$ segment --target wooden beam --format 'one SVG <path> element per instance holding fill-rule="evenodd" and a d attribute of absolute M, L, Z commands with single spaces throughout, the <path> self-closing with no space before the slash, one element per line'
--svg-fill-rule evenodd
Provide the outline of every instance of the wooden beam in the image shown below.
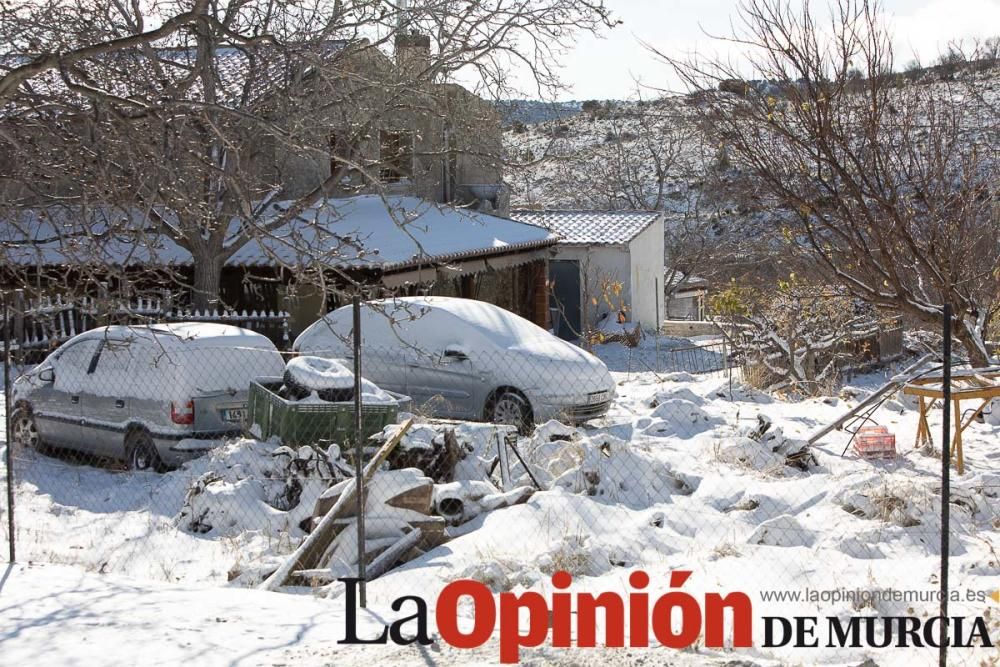
<path fill-rule="evenodd" d="M 995 398 L 1000 398 L 1000 385 L 987 388 L 976 388 L 962 389 L 952 388 L 951 396 L 962 400 L 971 399 L 983 399 L 987 400 Z M 907 395 L 921 396 L 929 398 L 939 399 L 943 398 L 943 388 L 937 387 L 932 388 L 914 385 L 908 385 L 903 387 L 903 393 Z"/>
<path fill-rule="evenodd" d="M 323 554 L 327 547 L 337 534 L 336 520 L 354 501 L 357 491 L 355 480 L 352 479 L 333 506 L 323 517 L 318 524 L 288 559 L 257 588 L 264 590 L 274 590 L 286 583 L 292 573 L 299 570 L 310 570 L 316 567 L 316 559 Z M 362 475 L 363 483 L 367 483 L 378 468 L 395 448 L 412 425 L 414 418 L 408 418 L 399 428 L 394 435 L 384 443 L 365 467 Z"/>
<path fill-rule="evenodd" d="M 375 579 L 391 569 L 394 564 L 406 553 L 418 544 L 423 536 L 423 531 L 419 528 L 414 528 L 411 532 L 406 534 L 393 545 L 387 549 L 370 563 L 367 568 L 367 574 L 370 579 Z"/>

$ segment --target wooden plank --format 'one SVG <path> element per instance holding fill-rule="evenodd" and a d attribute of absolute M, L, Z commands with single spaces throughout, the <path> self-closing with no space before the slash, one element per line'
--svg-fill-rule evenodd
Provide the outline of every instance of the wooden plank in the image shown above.
<path fill-rule="evenodd" d="M 1000 370 L 996 370 L 991 367 L 986 369 L 975 369 L 959 370 L 953 371 L 952 376 L 953 383 L 963 380 L 972 379 L 977 379 L 981 382 L 983 378 L 1000 378 Z M 922 385 L 942 382 L 943 378 L 942 374 L 934 374 L 912 379 L 910 383 L 917 385 Z"/>
<path fill-rule="evenodd" d="M 975 388 L 963 389 L 953 388 L 951 393 L 952 397 L 956 397 L 962 400 L 969 399 L 985 399 L 1000 398 L 1000 385 L 987 388 Z M 907 395 L 922 396 L 930 398 L 943 398 L 943 388 L 939 387 L 932 388 L 914 385 L 908 385 L 903 387 L 903 393 Z"/>
<path fill-rule="evenodd" d="M 941 389 L 930 388 L 914 385 L 905 385 L 902 389 L 904 395 L 909 395 L 935 399 L 942 398 L 943 394 Z"/>
<path fill-rule="evenodd" d="M 370 563 L 365 570 L 369 580 L 374 579 L 389 571 L 392 567 L 402 556 L 419 543 L 423 536 L 423 532 L 420 528 L 416 528 L 401 538 L 392 546 L 387 549 Z"/>
<path fill-rule="evenodd" d="M 312 583 L 325 584 L 330 583 L 341 578 L 356 576 L 356 572 L 353 568 L 342 566 L 336 570 L 329 568 L 318 568 L 306 570 L 297 570 L 292 573 L 294 577 L 303 579 Z"/>
<path fill-rule="evenodd" d="M 422 519 L 410 519 L 406 520 L 407 524 L 414 527 L 426 528 L 446 525 L 446 518 L 439 516 L 427 516 Z M 334 525 L 341 527 L 352 525 L 356 522 L 354 517 L 343 517 L 334 520 Z M 368 514 L 374 521 L 379 519 L 378 515 Z"/>
<path fill-rule="evenodd" d="M 919 400 L 919 413 L 918 428 L 914 447 L 917 448 L 925 444 L 929 446 L 933 445 L 933 439 L 931 435 L 927 418 L 927 414 L 929 407 L 933 405 L 933 401 L 928 405 L 926 397 L 920 395 Z"/>
<path fill-rule="evenodd" d="M 274 590 L 285 584 L 295 570 L 310 570 L 316 566 L 316 559 L 323 554 L 326 548 L 336 535 L 336 526 L 335 521 L 354 499 L 357 492 L 356 483 L 352 482 L 339 497 L 336 504 L 325 514 L 319 523 L 288 559 L 257 588 L 264 590 Z M 365 467 L 362 475 L 363 483 L 367 483 L 375 472 L 401 440 L 403 436 L 413 424 L 413 418 L 409 418 L 399 428 L 393 436 L 386 441 Z"/>

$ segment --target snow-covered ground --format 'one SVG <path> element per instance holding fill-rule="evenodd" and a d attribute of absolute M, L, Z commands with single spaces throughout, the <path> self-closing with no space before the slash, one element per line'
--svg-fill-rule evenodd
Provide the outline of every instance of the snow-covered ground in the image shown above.
<path fill-rule="evenodd" d="M 807 436 L 867 396 L 898 368 L 853 378 L 836 396 L 792 401 L 760 394 L 721 374 L 701 378 L 681 373 L 615 372 L 619 396 L 608 417 L 582 430 L 545 425 L 519 447 L 547 489 L 527 503 L 485 514 L 460 527 L 451 541 L 371 583 L 368 597 L 376 613 L 393 619 L 389 605 L 398 595 L 419 594 L 431 602 L 444 584 L 459 578 L 477 578 L 495 591 L 552 591 L 551 572 L 569 570 L 579 591 L 630 591 L 626 576 L 638 567 L 651 573 L 650 597 L 669 591 L 668 571 L 682 569 L 694 571 L 683 590 L 700 599 L 705 592 L 745 591 L 752 597 L 756 616 L 934 615 L 938 602 L 763 602 L 761 591 L 877 590 L 934 591 L 938 585 L 940 459 L 913 448 L 918 416 L 911 402 L 894 396 L 873 417 L 896 434 L 899 459 L 873 463 L 842 452 L 850 435 L 837 431 L 820 442 L 802 469 L 784 464 Z M 343 594 L 334 586 L 327 599 L 241 590 L 258 579 L 254 572 L 294 548 L 301 513 L 279 511 L 253 500 L 281 480 L 245 482 L 253 446 L 230 447 L 167 475 L 121 473 L 27 452 L 17 461 L 18 560 L 44 564 L 10 568 L 0 591 L 0 642 L 11 663 L 125 664 L 149 655 L 166 664 L 191 659 L 246 664 L 354 664 L 375 659 L 400 664 L 491 664 L 498 659 L 495 644 L 469 653 L 438 645 L 424 649 L 337 646 L 343 634 Z M 1000 582 L 1000 408 L 973 425 L 965 432 L 966 475 L 952 477 L 951 587 L 964 597 L 951 605 L 951 615 L 988 617 L 994 641 L 1000 637 L 1000 607 L 989 600 L 966 601 L 966 592 L 996 591 Z M 858 664 L 870 656 L 880 665 L 931 664 L 936 649 L 759 649 L 671 654 L 674 664 L 711 664 L 743 659 L 763 664 Z M 209 471 L 242 494 L 243 504 L 216 508 L 215 525 L 203 534 L 192 530 L 185 498 L 194 481 Z M 654 660 L 644 651 L 557 651 L 540 647 L 523 653 L 534 664 Z M 954 665 L 1000 659 L 997 649 L 953 649 Z M 624 352 L 617 346 L 597 350 L 615 366 Z M 764 437 L 757 437 L 762 415 L 773 423 Z M 930 426 L 939 444 L 940 413 L 933 414 Z M 755 642 L 761 645 L 763 626 L 754 626 Z M 113 652 L 92 648 L 112 641 Z"/>
<path fill-rule="evenodd" d="M 371 646 L 346 646 L 336 643 L 343 637 L 345 618 L 343 598 L 322 599 L 307 595 L 290 595 L 235 588 L 213 588 L 136 580 L 116 575 L 98 575 L 65 565 L 18 564 L 0 566 L 0 662 L 5 665 L 145 666 L 166 665 L 227 666 L 274 665 L 366 667 L 375 664 L 410 666 L 497 665 L 498 646 L 495 640 L 475 650 L 454 649 L 439 641 L 425 647 Z M 540 648 L 524 652 L 525 664 L 588 665 L 631 665 L 649 655 L 648 650 L 594 649 L 569 653 Z M 358 615 L 358 637 L 373 638 L 383 626 L 379 620 L 395 616 L 387 606 L 371 607 Z M 682 655 L 670 663 L 680 667 L 727 664 L 727 659 L 703 653 Z"/>

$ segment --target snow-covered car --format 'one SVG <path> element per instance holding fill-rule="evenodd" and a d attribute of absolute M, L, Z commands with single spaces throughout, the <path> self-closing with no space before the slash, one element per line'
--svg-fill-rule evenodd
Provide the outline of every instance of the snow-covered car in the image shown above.
<path fill-rule="evenodd" d="M 13 440 L 22 446 L 65 448 L 97 456 L 124 459 L 132 470 L 158 469 L 179 464 L 215 446 L 220 438 L 241 432 L 250 382 L 256 377 L 282 374 L 285 365 L 271 340 L 252 331 L 228 325 L 204 323 L 175 323 L 144 326 L 109 326 L 87 331 L 64 343 L 36 367 L 13 382 Z"/>
<path fill-rule="evenodd" d="M 513 424 L 523 428 L 552 419 L 578 422 L 605 415 L 615 394 L 615 383 L 603 362 L 578 347 L 561 340 L 527 320 L 494 305 L 470 299 L 443 297 L 409 297 L 366 302 L 362 309 L 362 365 L 364 375 L 384 389 L 410 396 L 418 410 L 435 416 Z M 306 329 L 295 341 L 292 349 L 303 355 L 352 359 L 353 310 L 349 306 L 335 310 Z"/>

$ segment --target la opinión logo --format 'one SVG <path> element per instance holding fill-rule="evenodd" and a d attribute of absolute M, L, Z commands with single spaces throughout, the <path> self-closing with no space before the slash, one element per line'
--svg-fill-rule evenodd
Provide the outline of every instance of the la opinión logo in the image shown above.
<path fill-rule="evenodd" d="M 686 649 L 700 642 L 706 648 L 748 648 L 753 646 L 754 613 L 750 597 L 743 592 L 707 593 L 700 599 L 681 590 L 671 590 L 653 599 L 647 591 L 650 576 L 642 570 L 632 572 L 628 579 L 632 590 L 595 594 L 569 591 L 573 577 L 563 570 L 551 576 L 553 591 L 549 597 L 536 592 L 494 594 L 485 584 L 474 580 L 460 580 L 448 584 L 439 593 L 433 617 L 441 640 L 455 648 L 472 649 L 486 644 L 497 633 L 499 642 L 499 656 L 501 663 L 518 663 L 521 649 L 540 646 L 549 640 L 553 648 L 592 648 L 597 646 L 599 630 L 598 611 L 604 612 L 602 647 L 648 648 L 652 639 L 663 648 Z M 947 629 L 947 643 L 955 647 L 994 647 L 984 617 L 958 618 L 866 616 L 761 616 L 764 629 L 763 649 L 788 646 L 798 648 L 830 647 L 873 648 L 918 646 L 938 646 L 943 624 Z M 387 624 L 375 638 L 359 638 L 357 627 L 357 590 L 360 579 L 341 578 L 346 587 L 346 629 L 340 644 L 431 644 L 428 602 L 418 595 L 401 596 L 390 604 L 394 612 L 413 611 Z M 459 603 L 467 598 L 473 609 L 471 630 L 460 628 Z M 669 588 L 681 589 L 693 572 L 680 570 L 669 573 Z M 626 617 L 629 631 L 626 638 Z"/>
<path fill-rule="evenodd" d="M 518 663 L 521 648 L 541 646 L 551 636 L 551 645 L 556 648 L 592 648 L 597 646 L 598 609 L 604 612 L 604 647 L 626 647 L 625 618 L 630 629 L 627 646 L 637 648 L 649 647 L 651 634 L 661 646 L 678 649 L 689 648 L 702 638 L 707 648 L 722 648 L 725 643 L 725 610 L 732 613 L 732 647 L 751 647 L 753 610 L 750 597 L 740 591 L 727 594 L 709 593 L 701 600 L 683 591 L 670 591 L 652 600 L 644 589 L 650 584 L 650 576 L 644 571 L 635 571 L 628 577 L 632 590 L 623 595 L 617 592 L 594 594 L 569 592 L 573 577 L 564 570 L 552 574 L 551 606 L 544 595 L 534 592 L 494 594 L 485 584 L 472 580 L 460 580 L 448 584 L 439 594 L 435 610 L 435 620 L 440 638 L 452 647 L 469 649 L 477 648 L 489 641 L 498 628 L 500 661 L 504 663 Z M 359 579 L 345 578 L 339 580 L 346 585 L 347 622 L 346 635 L 340 644 L 430 644 L 427 602 L 418 596 L 404 596 L 393 601 L 391 608 L 398 613 L 411 604 L 413 613 L 384 626 L 379 636 L 372 639 L 362 639 L 357 636 L 356 595 Z M 473 605 L 473 628 L 464 632 L 459 626 L 459 602 L 467 597 Z M 673 571 L 669 578 L 670 588 L 681 588 L 691 575 L 691 571 Z M 519 622 L 523 611 L 527 616 L 526 628 Z M 679 625 L 671 621 L 680 617 Z"/>

